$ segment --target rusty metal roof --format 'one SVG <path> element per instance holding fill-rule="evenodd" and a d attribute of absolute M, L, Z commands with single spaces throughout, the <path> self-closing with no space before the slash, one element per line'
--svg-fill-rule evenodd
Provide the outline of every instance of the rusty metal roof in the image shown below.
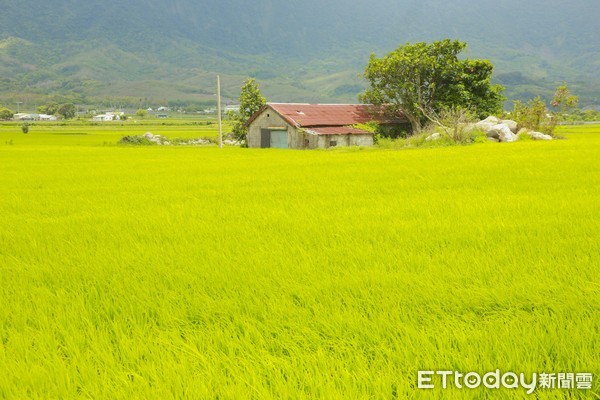
<path fill-rule="evenodd" d="M 355 135 L 371 135 L 372 133 L 367 131 L 347 126 L 328 126 L 326 127 L 314 127 L 306 128 L 306 132 L 311 134 L 322 135 L 346 135 L 350 134 Z"/>
<path fill-rule="evenodd" d="M 267 103 L 264 107 L 252 116 L 246 123 L 246 127 L 259 115 L 268 107 L 278 114 L 291 125 L 298 127 L 333 126 L 346 126 L 376 121 L 382 123 L 406 123 L 407 121 L 403 115 L 394 119 L 384 116 L 383 109 L 372 105 L 364 104 L 318 104 L 296 103 Z"/>

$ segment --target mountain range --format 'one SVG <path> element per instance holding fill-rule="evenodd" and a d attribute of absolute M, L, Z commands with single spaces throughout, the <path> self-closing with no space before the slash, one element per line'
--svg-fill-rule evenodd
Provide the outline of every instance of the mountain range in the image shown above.
<path fill-rule="evenodd" d="M 506 86 L 508 99 L 525 99 L 539 95 L 550 97 L 554 88 L 565 81 L 580 98 L 582 106 L 600 106 L 600 8 L 597 0 L 574 0 L 567 2 L 556 0 L 451 0 L 381 0 L 374 2 L 359 0 L 291 0 L 283 2 L 260 0 L 249 2 L 238 0 L 124 0 L 117 2 L 58 0 L 22 0 L 18 2 L 0 0 L 0 101 L 61 96 L 83 102 L 105 97 L 150 99 L 158 103 L 170 100 L 195 101 L 214 100 L 216 74 L 221 74 L 224 95 L 233 101 L 239 94 L 239 88 L 246 77 L 256 77 L 266 98 L 273 101 L 354 102 L 367 83 L 360 76 L 372 52 L 380 56 L 407 42 L 440 40 L 447 37 L 468 42 L 466 57 L 491 59 L 495 66 L 495 81 Z"/>

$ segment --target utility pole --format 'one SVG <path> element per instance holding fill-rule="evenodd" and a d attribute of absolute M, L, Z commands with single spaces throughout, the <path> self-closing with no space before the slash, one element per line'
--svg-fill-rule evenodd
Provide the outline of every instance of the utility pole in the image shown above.
<path fill-rule="evenodd" d="M 20 104 L 23 104 L 23 102 L 18 101 L 16 102 L 17 108 L 17 113 L 21 112 L 20 111 Z"/>
<path fill-rule="evenodd" d="M 217 110 L 218 118 L 219 140 L 219 148 L 223 147 L 222 123 L 221 106 L 220 82 L 220 77 L 221 76 L 217 75 Z"/>

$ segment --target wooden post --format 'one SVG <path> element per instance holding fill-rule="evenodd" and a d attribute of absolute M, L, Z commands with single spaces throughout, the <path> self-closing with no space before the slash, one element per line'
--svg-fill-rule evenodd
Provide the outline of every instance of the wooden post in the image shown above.
<path fill-rule="evenodd" d="M 219 140 L 219 148 L 223 147 L 222 123 L 221 109 L 221 105 L 220 84 L 220 77 L 221 76 L 217 75 L 217 95 L 218 101 L 217 108 L 218 118 Z"/>

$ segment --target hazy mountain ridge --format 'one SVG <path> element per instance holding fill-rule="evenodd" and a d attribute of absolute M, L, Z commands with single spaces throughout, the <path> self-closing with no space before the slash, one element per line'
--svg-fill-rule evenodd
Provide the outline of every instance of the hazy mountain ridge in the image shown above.
<path fill-rule="evenodd" d="M 18 3 L 3 1 L 0 21 L 0 90 L 63 91 L 73 90 L 88 95 L 110 93 L 143 97 L 144 93 L 124 93 L 135 82 L 161 81 L 172 86 L 164 97 L 211 94 L 215 73 L 224 74 L 225 93 L 234 97 L 243 77 L 255 76 L 261 81 L 268 96 L 279 100 L 344 101 L 354 100 L 362 82 L 356 76 L 364 67 L 371 52 L 381 55 L 408 41 L 433 40 L 449 37 L 469 42 L 468 57 L 490 58 L 496 66 L 498 80 L 510 86 L 509 94 L 518 93 L 519 86 L 551 86 L 556 82 L 567 81 L 591 93 L 583 95 L 589 103 L 600 103 L 596 90 L 600 87 L 600 29 L 596 21 L 600 18 L 596 0 L 578 0 L 567 3 L 555 0 L 521 2 L 517 0 L 494 0 L 441 2 L 437 0 L 382 0 L 378 2 L 329 0 L 324 3 L 314 0 L 279 2 L 272 0 L 260 0 L 250 3 L 239 0 L 211 1 L 173 0 L 126 0 L 116 4 L 93 1 L 82 3 L 71 0 L 23 0 Z M 197 86 L 200 93 L 184 94 L 180 87 Z M 520 73 L 522 83 L 515 82 L 515 73 Z"/>

